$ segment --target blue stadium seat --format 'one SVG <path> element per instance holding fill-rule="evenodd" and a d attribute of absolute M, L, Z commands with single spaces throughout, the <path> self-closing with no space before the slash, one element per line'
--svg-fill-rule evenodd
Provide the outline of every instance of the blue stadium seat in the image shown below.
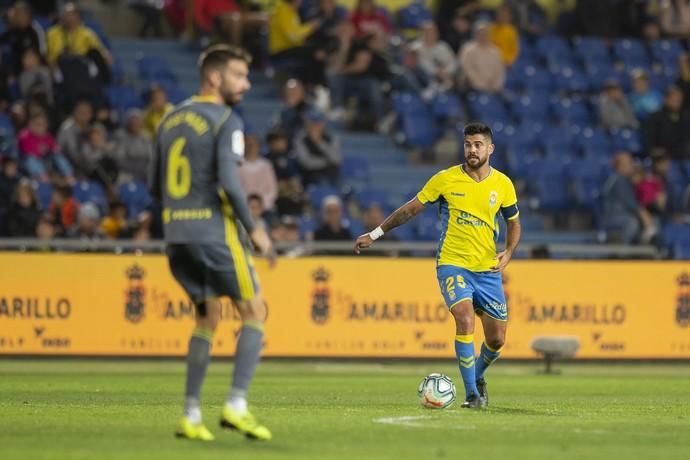
<path fill-rule="evenodd" d="M 441 235 L 442 225 L 439 215 L 439 206 L 427 206 L 421 214 L 416 217 L 414 226 L 415 228 L 415 239 L 421 241 L 438 241 Z"/>
<path fill-rule="evenodd" d="M 52 196 L 53 188 L 50 183 L 46 182 L 38 181 L 34 181 L 32 184 L 36 192 L 40 208 L 44 210 L 48 209 L 52 200 Z"/>
<path fill-rule="evenodd" d="M 552 77 L 546 69 L 535 66 L 526 66 L 523 70 L 523 87 L 528 90 L 535 91 L 550 92 L 553 87 Z"/>
<path fill-rule="evenodd" d="M 630 78 L 626 72 L 615 68 L 611 62 L 598 62 L 596 63 L 587 63 L 585 66 L 586 73 L 589 78 L 589 86 L 592 91 L 601 91 L 607 80 L 617 80 L 624 92 L 628 92 L 631 85 Z"/>
<path fill-rule="evenodd" d="M 421 148 L 430 148 L 435 144 L 439 137 L 439 130 L 430 114 L 423 114 L 408 115 L 402 117 L 402 131 L 404 138 L 404 142 L 407 146 Z"/>
<path fill-rule="evenodd" d="M 662 237 L 665 247 L 670 251 L 670 255 L 675 259 L 690 259 L 690 225 L 682 223 L 677 223 L 673 222 L 665 225 L 662 231 Z"/>
<path fill-rule="evenodd" d="M 522 147 L 511 147 L 506 150 L 506 162 L 509 171 L 514 178 L 520 179 L 524 179 L 529 176 L 531 167 L 538 162 L 542 161 L 542 157 L 535 152 L 534 149 Z"/>
<path fill-rule="evenodd" d="M 544 118 L 547 114 L 549 105 L 549 97 L 548 93 L 533 91 L 535 92 L 528 93 L 515 99 L 511 106 L 511 111 L 514 116 L 521 120 L 526 119 Z"/>
<path fill-rule="evenodd" d="M 593 117 L 584 101 L 576 98 L 559 98 L 554 101 L 551 107 L 553 115 L 563 123 L 574 125 L 589 125 L 593 123 Z"/>
<path fill-rule="evenodd" d="M 682 51 L 682 47 L 680 41 L 675 39 L 667 39 L 663 40 L 655 40 L 651 46 L 651 53 L 655 61 L 665 65 L 677 67 L 679 58 Z"/>
<path fill-rule="evenodd" d="M 403 116 L 412 114 L 427 113 L 427 109 L 425 103 L 418 94 L 408 93 L 395 93 L 392 97 L 393 110 L 397 114 Z"/>
<path fill-rule="evenodd" d="M 567 59 L 572 62 L 574 57 L 572 50 L 565 39 L 559 36 L 553 35 L 548 35 L 539 38 L 536 43 L 536 51 L 541 57 L 548 61 L 549 58 L 555 56 L 559 56 L 563 59 Z"/>
<path fill-rule="evenodd" d="M 583 127 L 576 126 L 571 129 L 574 141 L 579 148 L 584 151 L 611 151 L 611 143 L 608 136 L 603 129 L 595 127 Z M 607 154 L 608 157 L 611 154 Z"/>
<path fill-rule="evenodd" d="M 369 187 L 364 189 L 357 193 L 357 201 L 361 209 L 367 209 L 375 203 L 384 208 L 389 207 L 391 200 L 390 193 L 385 189 L 373 187 Z"/>
<path fill-rule="evenodd" d="M 588 91 L 590 86 L 589 80 L 584 72 L 578 68 L 571 65 L 563 65 L 559 69 L 553 73 L 555 84 L 555 90 L 568 93 L 583 93 Z"/>
<path fill-rule="evenodd" d="M 335 195 L 340 197 L 340 193 L 338 189 L 332 186 L 328 185 L 311 185 L 307 191 L 309 197 L 309 201 L 312 207 L 317 210 L 321 208 L 321 203 L 325 197 L 331 195 Z"/>
<path fill-rule="evenodd" d="M 650 65 L 650 61 L 648 53 L 643 44 L 640 40 L 626 38 L 615 40 L 612 47 L 615 61 L 616 60 L 623 63 L 626 68 L 630 70 L 634 68 L 641 67 L 648 68 Z"/>
<path fill-rule="evenodd" d="M 105 192 L 100 183 L 92 181 L 83 180 L 74 185 L 73 190 L 73 196 L 78 202 L 83 203 L 90 202 L 97 206 L 103 213 L 107 208 L 107 200 Z"/>
<path fill-rule="evenodd" d="M 419 1 L 414 1 L 398 11 L 399 25 L 401 29 L 419 29 L 422 23 L 433 20 L 432 13 Z"/>
<path fill-rule="evenodd" d="M 344 156 L 340 172 L 343 178 L 359 181 L 369 181 L 369 160 L 363 156 Z"/>
<path fill-rule="evenodd" d="M 510 118 L 507 110 L 503 102 L 498 96 L 492 94 L 471 92 L 467 97 L 470 110 L 473 116 L 480 119 L 493 120 L 499 120 L 504 121 Z"/>
<path fill-rule="evenodd" d="M 133 87 L 126 85 L 114 85 L 106 88 L 106 94 L 110 107 L 114 110 L 118 111 L 120 119 L 124 119 L 124 115 L 126 111 L 132 108 L 141 108 L 145 105 L 139 94 L 135 91 Z"/>
<path fill-rule="evenodd" d="M 619 129 L 617 130 L 612 130 L 611 132 L 613 148 L 616 150 L 625 150 L 634 154 L 639 154 L 642 150 L 642 143 L 640 134 L 637 130 L 629 129 Z"/>
<path fill-rule="evenodd" d="M 551 212 L 559 212 L 566 211 L 570 206 L 568 191 L 568 183 L 559 177 L 554 177 L 550 175 L 544 176 L 536 176 L 530 185 L 531 189 L 530 193 L 536 200 L 536 208 L 540 210 Z"/>
<path fill-rule="evenodd" d="M 167 61 L 162 56 L 139 55 L 137 58 L 137 69 L 139 78 L 149 84 L 155 83 L 160 84 L 175 84 L 177 81 L 177 77 L 170 67 Z"/>
<path fill-rule="evenodd" d="M 121 184 L 118 188 L 118 195 L 121 201 L 127 206 L 128 214 L 129 218 L 135 218 L 151 204 L 151 197 L 145 184 L 135 181 L 132 181 Z"/>
<path fill-rule="evenodd" d="M 183 89 L 178 86 L 174 85 L 175 86 L 166 86 L 165 89 L 168 99 L 172 104 L 176 105 L 182 102 L 190 97 L 191 95 L 189 92 Z"/>
<path fill-rule="evenodd" d="M 584 63 L 592 63 L 609 62 L 611 58 L 608 49 L 602 38 L 597 37 L 576 37 L 573 41 L 575 53 L 580 60 Z"/>
<path fill-rule="evenodd" d="M 544 150 L 557 151 L 572 148 L 574 147 L 571 136 L 571 132 L 567 127 L 553 126 L 549 126 L 543 131 L 539 137 L 540 144 Z"/>
<path fill-rule="evenodd" d="M 436 119 L 443 121 L 462 118 L 465 114 L 460 100 L 457 94 L 446 92 L 440 94 L 432 101 L 431 110 Z"/>

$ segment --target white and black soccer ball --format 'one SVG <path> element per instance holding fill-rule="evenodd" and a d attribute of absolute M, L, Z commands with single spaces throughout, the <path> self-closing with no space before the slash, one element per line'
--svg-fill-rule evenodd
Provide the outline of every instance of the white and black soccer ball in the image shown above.
<path fill-rule="evenodd" d="M 423 407 L 435 409 L 441 409 L 449 407 L 456 400 L 456 387 L 450 378 L 444 374 L 432 373 L 423 379 L 419 386 L 417 394 L 420 402 Z"/>

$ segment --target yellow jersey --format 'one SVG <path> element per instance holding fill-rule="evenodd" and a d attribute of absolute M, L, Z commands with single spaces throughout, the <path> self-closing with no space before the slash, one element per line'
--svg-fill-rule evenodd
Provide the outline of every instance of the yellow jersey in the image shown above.
<path fill-rule="evenodd" d="M 498 235 L 497 215 L 500 210 L 504 218 L 511 220 L 518 218 L 517 198 L 513 183 L 506 175 L 491 167 L 489 175 L 481 181 L 477 182 L 464 171 L 461 164 L 436 173 L 416 196 L 422 204 L 439 202 L 439 213 L 442 220 L 442 232 L 437 253 L 437 265 L 451 265 L 477 272 L 487 271 L 497 264 L 496 239 Z"/>

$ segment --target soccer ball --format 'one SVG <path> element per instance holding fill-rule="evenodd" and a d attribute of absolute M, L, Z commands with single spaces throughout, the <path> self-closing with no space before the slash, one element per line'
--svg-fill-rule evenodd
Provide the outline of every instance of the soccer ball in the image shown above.
<path fill-rule="evenodd" d="M 419 386 L 417 394 L 421 405 L 427 408 L 440 409 L 449 407 L 456 400 L 456 387 L 450 378 L 444 374 L 432 373 L 423 379 Z"/>

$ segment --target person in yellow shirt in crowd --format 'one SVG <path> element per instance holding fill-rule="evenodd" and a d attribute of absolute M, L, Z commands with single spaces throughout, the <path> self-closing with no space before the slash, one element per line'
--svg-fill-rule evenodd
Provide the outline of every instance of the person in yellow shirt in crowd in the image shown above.
<path fill-rule="evenodd" d="M 322 20 L 316 19 L 306 22 L 301 22 L 298 11 L 301 0 L 279 0 L 274 9 L 269 22 L 269 50 L 271 58 L 274 62 L 285 61 L 294 61 L 298 68 L 297 75 L 305 84 L 325 84 L 324 70 L 325 66 L 326 53 L 315 46 L 308 44 L 308 39 L 320 26 Z"/>
<path fill-rule="evenodd" d="M 167 99 L 167 94 L 164 89 L 158 86 L 154 86 L 149 93 L 149 104 L 144 114 L 144 126 L 145 132 L 153 138 L 156 135 L 157 129 L 163 117 L 169 113 L 174 108 L 173 104 L 169 103 Z"/>
<path fill-rule="evenodd" d="M 69 3 L 64 6 L 60 23 L 50 28 L 47 34 L 47 55 L 48 63 L 52 66 L 56 65 L 60 56 L 67 53 L 79 56 L 86 56 L 90 51 L 95 50 L 99 52 L 108 65 L 112 65 L 112 59 L 110 54 L 96 34 L 90 29 L 82 24 L 81 16 L 76 6 L 72 3 Z"/>
<path fill-rule="evenodd" d="M 118 201 L 110 204 L 109 216 L 107 216 L 101 221 L 100 228 L 103 234 L 109 239 L 115 239 L 127 237 L 126 233 L 128 229 L 127 214 L 127 208 L 123 203 Z"/>
<path fill-rule="evenodd" d="M 491 42 L 498 48 L 503 62 L 507 67 L 511 66 L 517 58 L 519 53 L 519 34 L 512 22 L 512 14 L 509 6 L 505 4 L 496 9 L 496 21 L 490 26 L 489 33 Z"/>

